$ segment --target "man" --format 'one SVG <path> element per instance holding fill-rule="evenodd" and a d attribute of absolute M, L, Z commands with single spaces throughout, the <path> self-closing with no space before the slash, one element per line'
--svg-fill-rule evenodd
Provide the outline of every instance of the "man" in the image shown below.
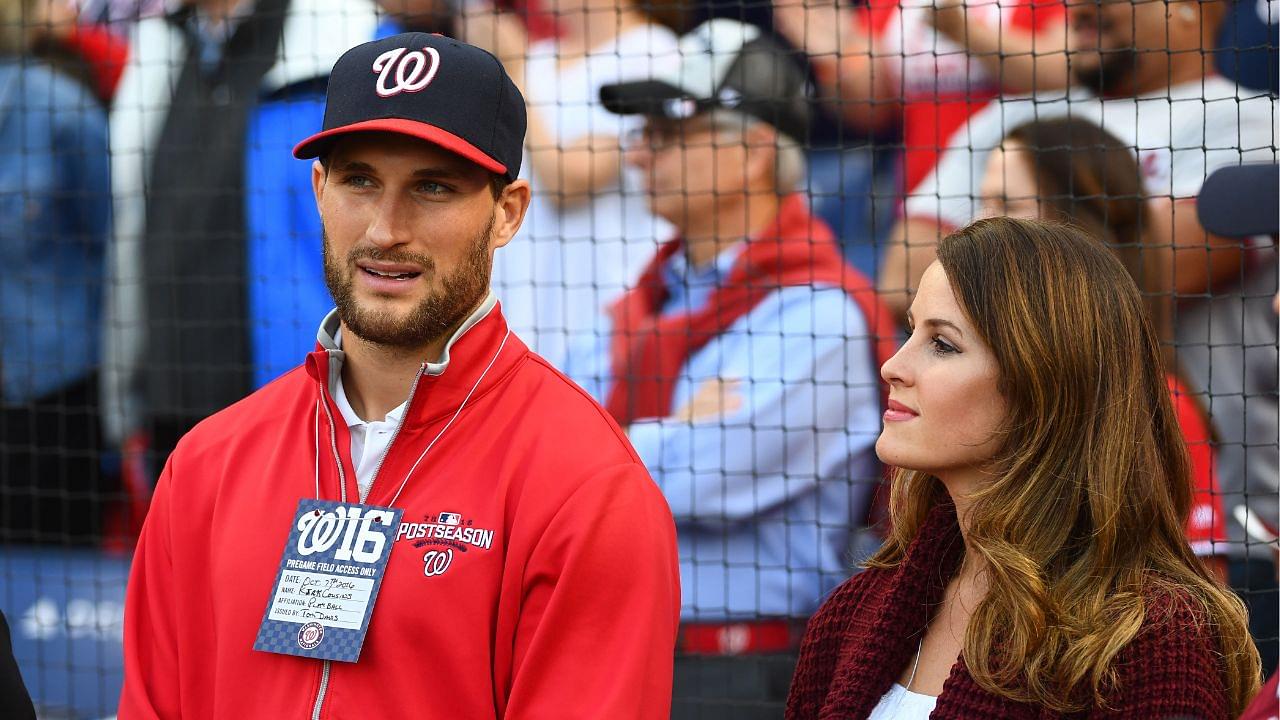
<path fill-rule="evenodd" d="M 511 335 L 488 285 L 493 253 L 515 235 L 530 201 L 528 184 L 517 179 L 525 124 L 524 100 L 495 58 L 476 48 L 436 35 L 408 33 L 361 45 L 343 55 L 332 71 L 323 130 L 299 144 L 294 156 L 313 158 L 313 190 L 323 225 L 326 278 L 338 308 L 323 321 L 307 363 L 196 427 L 180 442 L 162 474 L 133 565 L 125 615 L 126 677 L 119 717 L 366 717 L 408 714 L 416 718 L 661 718 L 668 713 L 678 591 L 674 528 L 667 506 L 625 438 L 599 406 Z"/>
<path fill-rule="evenodd" d="M 320 129 L 325 105 L 325 84 L 319 81 L 290 84 L 264 97 L 250 121 L 246 151 L 247 290 L 249 351 L 252 368 L 251 385 L 256 390 L 295 366 L 298 358 L 314 345 L 314 320 L 333 306 L 324 279 L 321 255 L 314 241 L 321 230 L 312 199 L 310 169 L 287 154 L 299 135 Z M 454 20 L 446 0 L 377 0 L 383 15 L 373 34 L 352 42 L 381 39 L 407 31 L 436 33 L 454 37 Z M 321 70 L 320 77 L 329 70 L 336 55 Z"/>
<path fill-rule="evenodd" d="M 990 149 L 999 145 L 1006 132 L 1031 119 L 1071 114 L 1091 119 L 1134 148 L 1144 172 L 1152 209 L 1153 231 L 1173 247 L 1171 284 L 1181 294 L 1200 294 L 1239 277 L 1242 258 L 1239 241 L 1207 235 L 1196 219 L 1193 202 L 1206 175 L 1218 167 L 1254 160 L 1272 163 L 1275 156 L 1275 101 L 1261 92 L 1238 91 L 1235 84 L 1214 74 L 1211 49 L 1228 4 L 1220 0 L 1129 1 L 1097 0 L 1069 4 L 1067 41 L 1074 87 L 1064 95 L 1008 98 L 983 110 L 952 136 L 951 145 L 934 170 L 906 199 L 903 219 L 893 233 L 878 282 L 883 298 L 901 315 L 925 268 L 932 262 L 937 237 L 967 224 L 977 213 L 978 187 Z"/>
<path fill-rule="evenodd" d="M 1219 236 L 1244 239 L 1259 237 L 1268 239 L 1255 247 L 1238 285 L 1195 302 L 1183 302 L 1178 315 L 1177 342 L 1179 364 L 1212 412 L 1218 475 L 1222 478 L 1222 504 L 1226 507 L 1230 582 L 1249 608 L 1250 627 L 1261 654 L 1264 674 L 1274 674 L 1280 652 L 1280 612 L 1275 545 L 1266 539 L 1280 523 L 1280 347 L 1277 330 L 1277 257 L 1274 244 L 1280 228 L 1280 171 L 1275 164 L 1252 164 L 1221 169 L 1206 179 L 1197 201 L 1198 218 L 1207 230 Z"/>
<path fill-rule="evenodd" d="M 254 278 L 275 268 L 256 264 L 246 241 L 249 214 L 257 188 L 251 157 L 258 114 L 282 96 L 323 83 L 336 58 L 346 49 L 372 38 L 379 18 L 372 0 L 184 0 L 170 4 L 171 13 L 143 19 L 132 30 L 129 61 L 118 88 L 110 120 L 115 226 L 109 253 L 104 352 L 104 417 L 107 439 L 130 452 L 126 471 L 135 476 L 132 485 L 149 484 L 178 439 L 202 418 L 242 398 L 250 390 L 251 336 L 249 305 Z M 156 467 L 139 468 L 141 449 L 152 447 Z"/>
<path fill-rule="evenodd" d="M 0 192 L 7 219 L 0 233 L 0 543 L 89 544 L 100 542 L 104 533 L 103 515 L 118 486 L 99 464 L 101 445 L 96 374 L 101 352 L 93 335 L 101 320 L 100 286 L 110 225 L 109 149 L 105 114 L 83 87 L 29 53 L 23 23 L 35 2 L 15 2 L 0 5 L 0 87 L 6 88 L 0 114 Z"/>
<path fill-rule="evenodd" d="M 622 425 L 669 502 L 679 528 L 683 622 L 676 673 L 675 717 L 776 717 L 782 711 L 802 624 L 828 590 L 848 576 L 853 532 L 861 524 L 880 470 L 871 448 L 879 429 L 877 349 L 892 350 L 892 337 L 866 282 L 842 262 L 829 230 L 809 215 L 804 198 L 791 194 L 804 178 L 803 154 L 797 140 L 809 126 L 803 79 L 787 55 L 752 27 L 730 20 L 712 20 L 681 39 L 681 66 L 654 80 L 604 86 L 600 98 L 612 112 L 645 115 L 643 130 L 627 149 L 627 159 L 646 179 L 651 209 L 678 229 L 678 239 L 664 245 L 637 284 L 605 312 L 608 333 L 571 351 L 568 372 L 602 402 Z"/>

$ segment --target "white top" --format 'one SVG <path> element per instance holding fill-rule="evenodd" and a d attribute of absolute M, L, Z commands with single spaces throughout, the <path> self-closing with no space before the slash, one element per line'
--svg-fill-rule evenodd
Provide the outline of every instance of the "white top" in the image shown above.
<path fill-rule="evenodd" d="M 366 422 L 357 415 L 346 396 L 341 374 L 338 373 L 332 387 L 333 398 L 350 432 L 351 446 L 351 458 L 356 471 L 357 484 L 362 498 L 367 496 L 379 462 L 386 452 L 407 406 L 407 400 L 386 414 L 383 420 Z M 334 337 L 336 345 L 341 348 L 341 330 Z"/>
<path fill-rule="evenodd" d="M 953 136 L 949 147 L 930 176 L 924 180 L 904 203 L 907 217 L 932 217 L 961 228 L 977 216 L 981 199 L 978 192 L 990 150 L 1000 145 L 1005 134 L 1026 121 L 1074 115 L 1097 123 L 1135 151 L 1150 197 L 1195 198 L 1206 176 L 1220 167 L 1248 162 L 1276 162 L 1276 101 L 1266 94 L 1237 87 L 1235 83 L 1216 75 L 1203 80 L 1177 85 L 1147 97 L 1100 100 L 1079 89 L 1037 97 L 1011 97 L 989 105 Z"/>
<path fill-rule="evenodd" d="M 895 684 L 883 695 L 878 704 L 874 707 L 867 720 L 927 720 L 935 707 L 938 697 L 912 692 L 900 684 Z"/>
<path fill-rule="evenodd" d="M 509 327 L 533 349 L 557 367 L 562 367 L 569 340 L 598 333 L 599 309 L 611 301 L 637 277 L 660 243 L 672 235 L 668 225 L 650 214 L 640 177 L 628 167 L 617 180 L 596 192 L 589 202 L 560 211 L 542 190 L 526 154 L 520 175 L 531 180 L 533 199 L 521 229 L 509 245 L 496 252 L 491 286 L 501 301 Z M 605 110 L 598 100 L 600 87 L 617 82 L 647 79 L 665 64 L 679 63 L 676 34 L 659 25 L 647 25 L 630 29 L 605 46 L 595 48 L 581 61 L 561 69 L 554 40 L 537 43 L 530 47 L 526 71 L 529 112 L 538 115 L 562 147 L 586 137 L 599 137 L 611 147 L 620 147 L 626 132 L 643 122 L 639 116 L 616 116 Z"/>

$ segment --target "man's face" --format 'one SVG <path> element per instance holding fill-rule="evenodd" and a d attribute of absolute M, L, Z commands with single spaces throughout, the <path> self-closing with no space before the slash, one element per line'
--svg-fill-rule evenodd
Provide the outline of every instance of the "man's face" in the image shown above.
<path fill-rule="evenodd" d="M 1143 73 L 1140 65 L 1151 63 L 1153 53 L 1165 48 L 1165 3 L 1161 0 L 1105 0 L 1091 1 L 1086 0 L 1068 4 L 1068 44 L 1071 72 L 1076 82 L 1103 96 L 1132 95 L 1136 76 Z"/>
<path fill-rule="evenodd" d="M 704 115 L 681 121 L 649 119 L 640 132 L 629 138 L 625 161 L 642 172 L 651 210 L 678 228 L 688 227 L 688 217 L 703 217 L 715 211 L 717 202 L 746 192 L 748 181 L 747 149 L 741 132 L 715 127 L 710 116 Z"/>
<path fill-rule="evenodd" d="M 1197 0 L 1076 0 L 1068 5 L 1068 47 L 1071 72 L 1076 83 L 1104 96 L 1129 96 L 1167 85 L 1168 64 L 1172 53 L 1196 50 L 1200 45 L 1201 3 Z"/>
<path fill-rule="evenodd" d="M 399 21 L 402 27 L 408 28 L 423 29 L 438 27 L 445 19 L 455 14 L 454 7 L 448 0 L 377 0 L 383 11 Z"/>
<path fill-rule="evenodd" d="M 312 180 L 324 230 L 324 264 L 326 281 L 346 329 L 369 342 L 402 349 L 417 349 L 436 341 L 458 326 L 487 294 L 494 249 L 506 243 L 510 235 L 494 231 L 496 205 L 489 183 L 490 176 L 485 169 L 424 141 L 388 133 L 355 134 L 336 143 L 327 160 L 327 169 L 316 163 Z"/>

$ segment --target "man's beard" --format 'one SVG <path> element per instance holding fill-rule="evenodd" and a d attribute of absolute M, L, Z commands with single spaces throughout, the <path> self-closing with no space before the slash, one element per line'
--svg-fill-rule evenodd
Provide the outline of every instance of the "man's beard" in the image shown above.
<path fill-rule="evenodd" d="M 1137 60 L 1137 53 L 1132 47 L 1113 50 L 1099 50 L 1098 62 L 1096 66 L 1087 69 L 1072 65 L 1071 72 L 1077 84 L 1090 90 L 1099 97 L 1114 97 L 1129 93 L 1131 80 L 1134 74 Z"/>
<path fill-rule="evenodd" d="M 384 251 L 368 246 L 352 250 L 341 262 L 333 256 L 326 231 L 322 230 L 324 271 L 326 283 L 344 324 L 355 335 L 368 342 L 396 349 L 417 350 L 439 340 L 461 325 L 487 294 L 492 266 L 488 245 L 494 222 L 492 215 L 487 225 L 473 240 L 462 265 L 453 274 L 440 278 L 439 288 L 433 290 L 402 319 L 389 310 L 362 308 L 354 293 L 354 273 L 363 272 L 355 265 L 358 260 L 369 259 L 390 263 L 412 264 L 422 268 L 422 280 L 431 280 L 436 270 L 436 262 L 429 257 L 405 251 Z"/>

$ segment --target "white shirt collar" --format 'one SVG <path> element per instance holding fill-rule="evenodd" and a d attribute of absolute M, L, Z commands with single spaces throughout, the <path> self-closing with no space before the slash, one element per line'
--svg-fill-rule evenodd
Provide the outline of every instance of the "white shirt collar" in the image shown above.
<path fill-rule="evenodd" d="M 348 428 L 367 424 L 353 410 L 345 394 L 341 377 L 341 369 L 346 356 L 341 347 L 341 322 L 335 307 L 322 321 L 317 332 L 317 341 L 329 356 L 329 388 Z M 497 305 L 496 295 L 490 290 L 485 299 L 451 336 L 444 349 L 438 362 L 425 362 L 425 375 L 441 375 L 448 369 L 452 345 L 489 314 Z M 407 405 L 407 400 L 387 414 L 385 421 L 399 422 Z"/>
<path fill-rule="evenodd" d="M 351 405 L 347 396 L 340 371 L 336 376 L 332 388 L 332 394 L 335 402 L 348 428 L 362 427 L 378 421 L 371 421 L 367 422 L 360 418 Z M 388 412 L 382 422 L 391 424 L 398 425 L 406 409 L 408 400 Z M 333 341 L 340 351 L 341 345 L 341 328 L 334 333 Z"/>

